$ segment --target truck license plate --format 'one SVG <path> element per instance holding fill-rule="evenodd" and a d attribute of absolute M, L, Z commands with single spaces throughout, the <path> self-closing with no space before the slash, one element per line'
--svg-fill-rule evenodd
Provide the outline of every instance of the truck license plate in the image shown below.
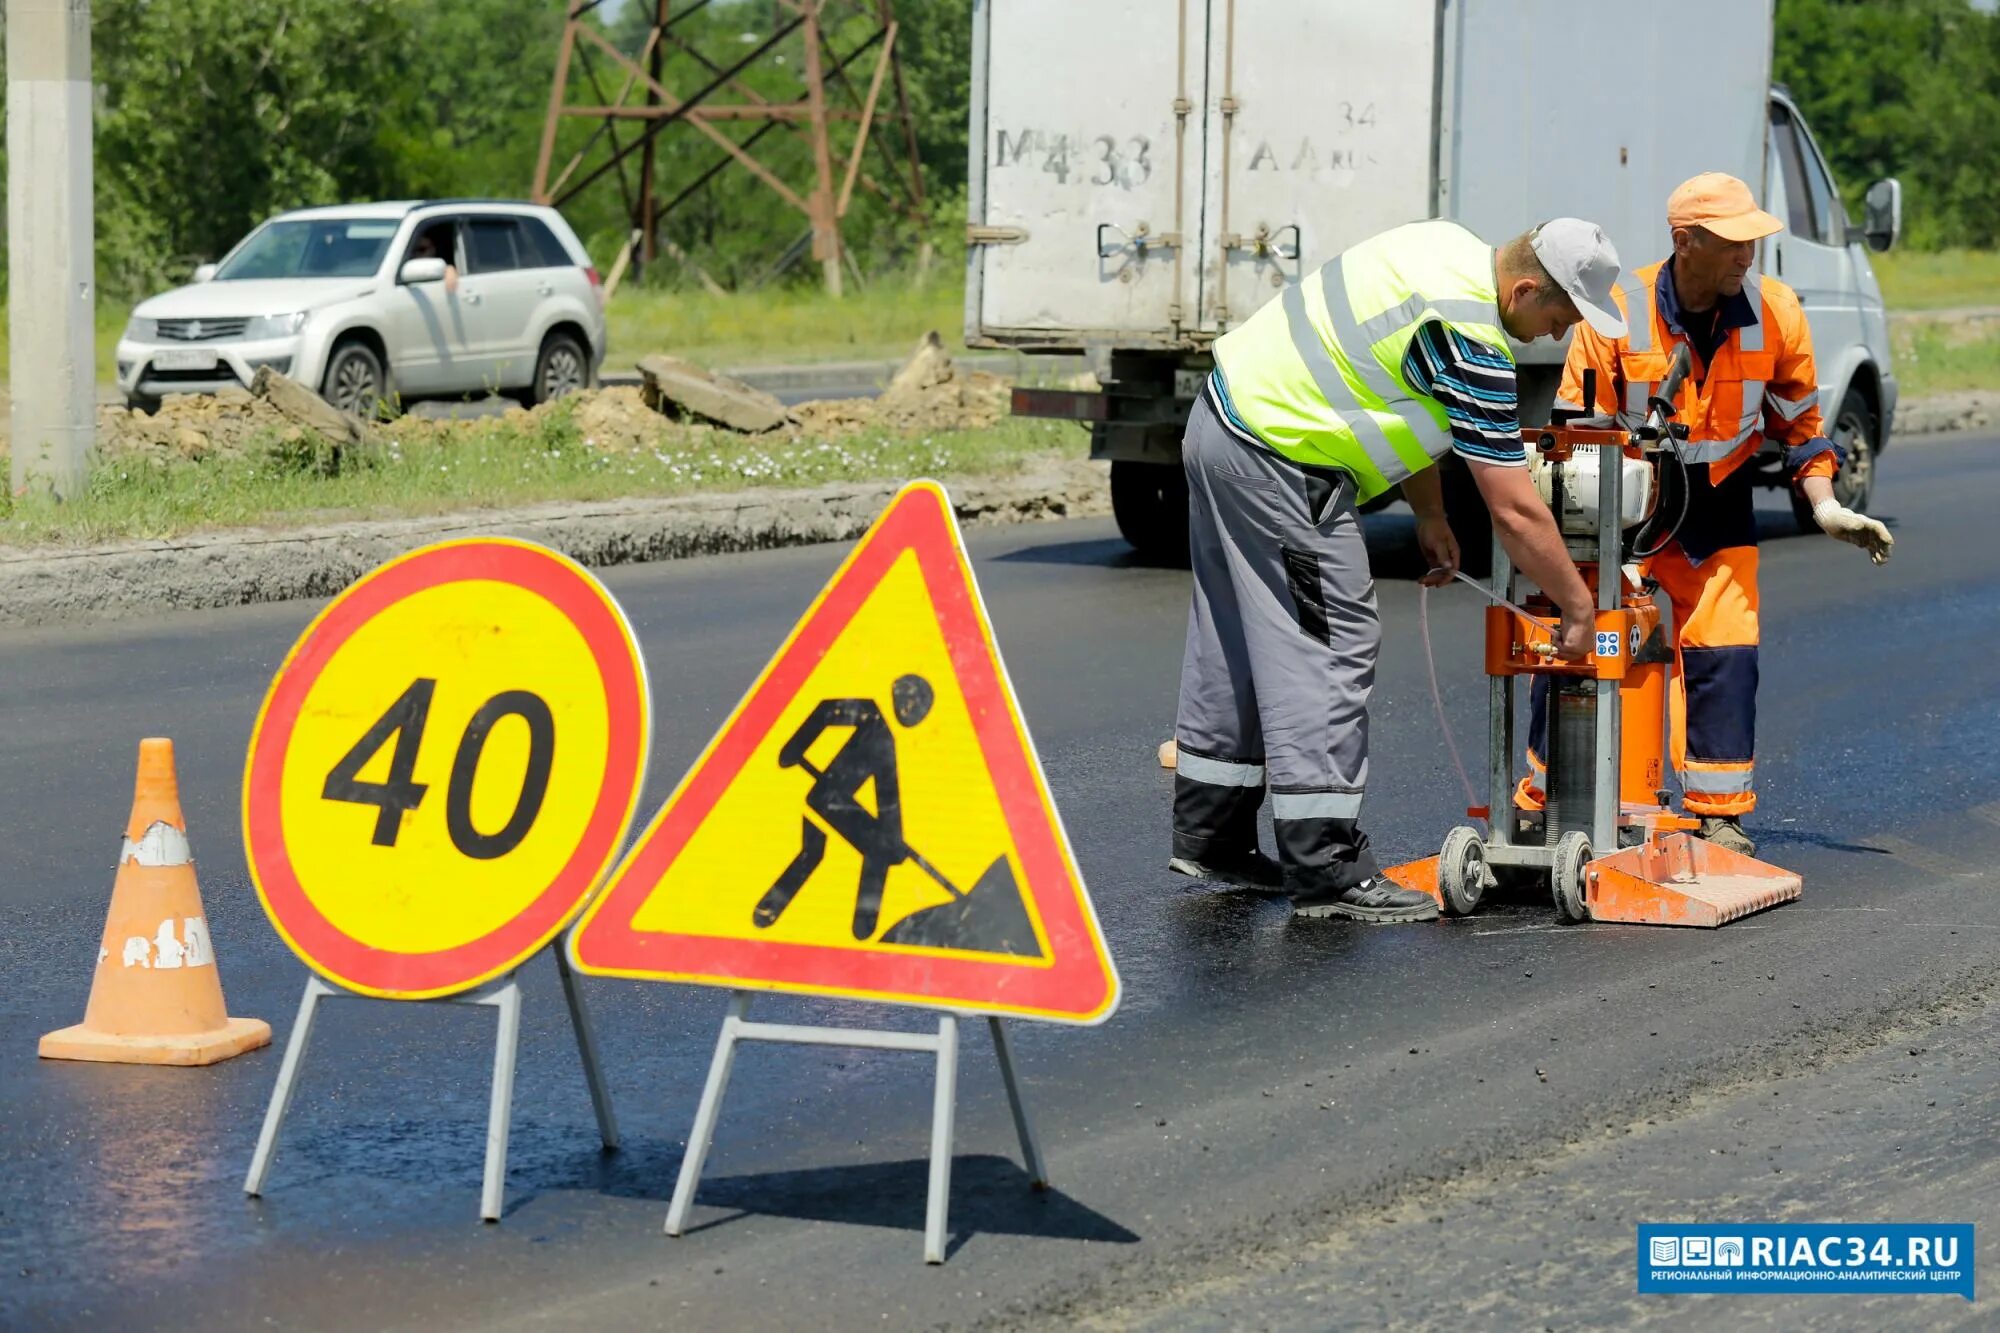
<path fill-rule="evenodd" d="M 1197 369 L 1175 369 L 1175 397 L 1181 400 L 1191 400 L 1200 396 L 1207 372 Z"/>
<path fill-rule="evenodd" d="M 213 350 L 190 348 L 186 349 L 165 349 L 154 354 L 152 365 L 157 369 L 183 371 L 213 369 L 217 364 L 217 355 Z"/>

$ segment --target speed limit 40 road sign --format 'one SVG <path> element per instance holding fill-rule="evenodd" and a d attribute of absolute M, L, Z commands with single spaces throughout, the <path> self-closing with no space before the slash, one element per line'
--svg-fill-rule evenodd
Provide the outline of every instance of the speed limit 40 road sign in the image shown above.
<path fill-rule="evenodd" d="M 566 557 L 528 542 L 482 537 L 429 546 L 389 562 L 347 589 L 315 619 L 281 665 L 260 712 L 247 759 L 243 809 L 246 853 L 253 882 L 277 931 L 311 968 L 344 988 L 385 998 L 426 999 L 467 990 L 509 971 L 549 943 L 586 904 L 623 844 L 639 793 L 650 734 L 647 684 L 640 649 L 616 602 L 592 576 Z"/>

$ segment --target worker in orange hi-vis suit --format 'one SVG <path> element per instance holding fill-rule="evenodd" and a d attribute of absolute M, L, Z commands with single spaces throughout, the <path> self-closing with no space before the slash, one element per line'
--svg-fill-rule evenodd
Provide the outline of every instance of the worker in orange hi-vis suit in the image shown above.
<path fill-rule="evenodd" d="M 1671 709 L 1671 752 L 1689 814 L 1701 818 L 1700 836 L 1733 851 L 1755 854 L 1741 820 L 1755 809 L 1755 726 L 1759 630 L 1758 565 L 1750 461 L 1768 441 L 1783 447 L 1785 465 L 1826 534 L 1864 549 L 1878 566 L 1889 558 L 1894 539 L 1880 522 L 1840 505 L 1832 490 L 1842 451 L 1823 432 L 1810 330 L 1794 291 L 1779 280 L 1754 273 L 1756 242 L 1783 229 L 1778 218 L 1760 209 L 1743 181 L 1719 172 L 1685 181 L 1669 198 L 1667 213 L 1675 252 L 1665 261 L 1638 268 L 1619 282 L 1616 298 L 1629 332 L 1617 339 L 1578 326 L 1568 353 L 1557 408 L 1643 413 L 1680 343 L 1690 348 L 1691 368 L 1676 406 L 1687 428 L 1686 514 L 1672 540 L 1645 564 L 1672 602 L 1677 660 Z M 1546 739 L 1546 691 L 1536 689 L 1528 750 L 1529 773 L 1516 792 L 1519 809 L 1541 809 Z M 1680 507 L 1681 472 L 1670 465 L 1661 468 L 1660 512 L 1672 516 Z M 1595 371 L 1596 403 L 1582 403 L 1584 372 Z"/>

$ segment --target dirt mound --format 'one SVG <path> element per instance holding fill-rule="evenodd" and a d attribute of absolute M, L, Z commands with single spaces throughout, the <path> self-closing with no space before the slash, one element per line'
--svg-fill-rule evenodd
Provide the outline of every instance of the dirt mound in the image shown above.
<path fill-rule="evenodd" d="M 984 428 L 994 425 L 1007 413 L 1010 382 L 1002 377 L 982 372 L 966 372 L 956 365 L 935 331 L 927 334 L 878 399 L 818 400 L 797 405 L 792 410 L 801 434 L 822 437 L 837 436 L 872 429 L 904 434 Z"/>
<path fill-rule="evenodd" d="M 656 448 L 674 423 L 646 404 L 641 387 L 620 385 L 576 394 L 567 408 L 587 447 L 602 452 L 623 453 Z M 545 415 L 555 405 L 546 403 L 535 411 Z"/>
<path fill-rule="evenodd" d="M 143 457 L 196 460 L 212 457 L 237 457 L 272 441 L 296 442 L 304 437 L 305 429 L 263 399 L 241 389 L 226 389 L 212 395 L 166 395 L 156 413 L 134 412 L 118 406 L 101 406 L 98 412 L 97 445 L 100 454 L 113 458 Z"/>
<path fill-rule="evenodd" d="M 1007 409 L 1008 381 L 987 373 L 961 371 L 946 352 L 936 331 L 926 334 L 875 405 L 878 422 L 900 433 L 981 428 L 995 424 Z"/>

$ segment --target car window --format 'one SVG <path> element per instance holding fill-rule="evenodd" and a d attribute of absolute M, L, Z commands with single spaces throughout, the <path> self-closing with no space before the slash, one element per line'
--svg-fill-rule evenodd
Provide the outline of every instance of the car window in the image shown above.
<path fill-rule="evenodd" d="M 518 227 L 512 218 L 475 218 L 468 221 L 466 234 L 468 265 L 470 273 L 479 274 L 511 271 L 524 266 L 517 250 Z"/>
<path fill-rule="evenodd" d="M 1770 106 L 1771 148 L 1777 156 L 1783 178 L 1787 209 L 1786 225 L 1793 235 L 1805 239 L 1820 240 L 1820 229 L 1813 212 L 1812 201 L 1805 178 L 1799 136 L 1794 122 L 1784 107 L 1774 103 Z"/>
<path fill-rule="evenodd" d="M 459 248 L 458 223 L 456 219 L 445 218 L 429 221 L 419 226 L 414 233 L 404 256 L 404 262 L 420 258 L 440 258 L 454 266 L 462 266 L 464 261 Z"/>
<path fill-rule="evenodd" d="M 373 276 L 379 269 L 400 224 L 392 219 L 341 219 L 275 220 L 258 229 L 220 267 L 214 276 L 217 281 L 321 277 L 344 278 Z"/>
<path fill-rule="evenodd" d="M 575 262 L 549 227 L 538 218 L 524 217 L 518 220 L 523 267 L 574 267 Z"/>
<path fill-rule="evenodd" d="M 1815 147 L 1803 129 L 1794 124 L 1794 134 L 1797 139 L 1807 187 L 1813 200 L 1813 211 L 1819 226 L 1816 238 L 1828 245 L 1845 245 L 1845 210 Z"/>

